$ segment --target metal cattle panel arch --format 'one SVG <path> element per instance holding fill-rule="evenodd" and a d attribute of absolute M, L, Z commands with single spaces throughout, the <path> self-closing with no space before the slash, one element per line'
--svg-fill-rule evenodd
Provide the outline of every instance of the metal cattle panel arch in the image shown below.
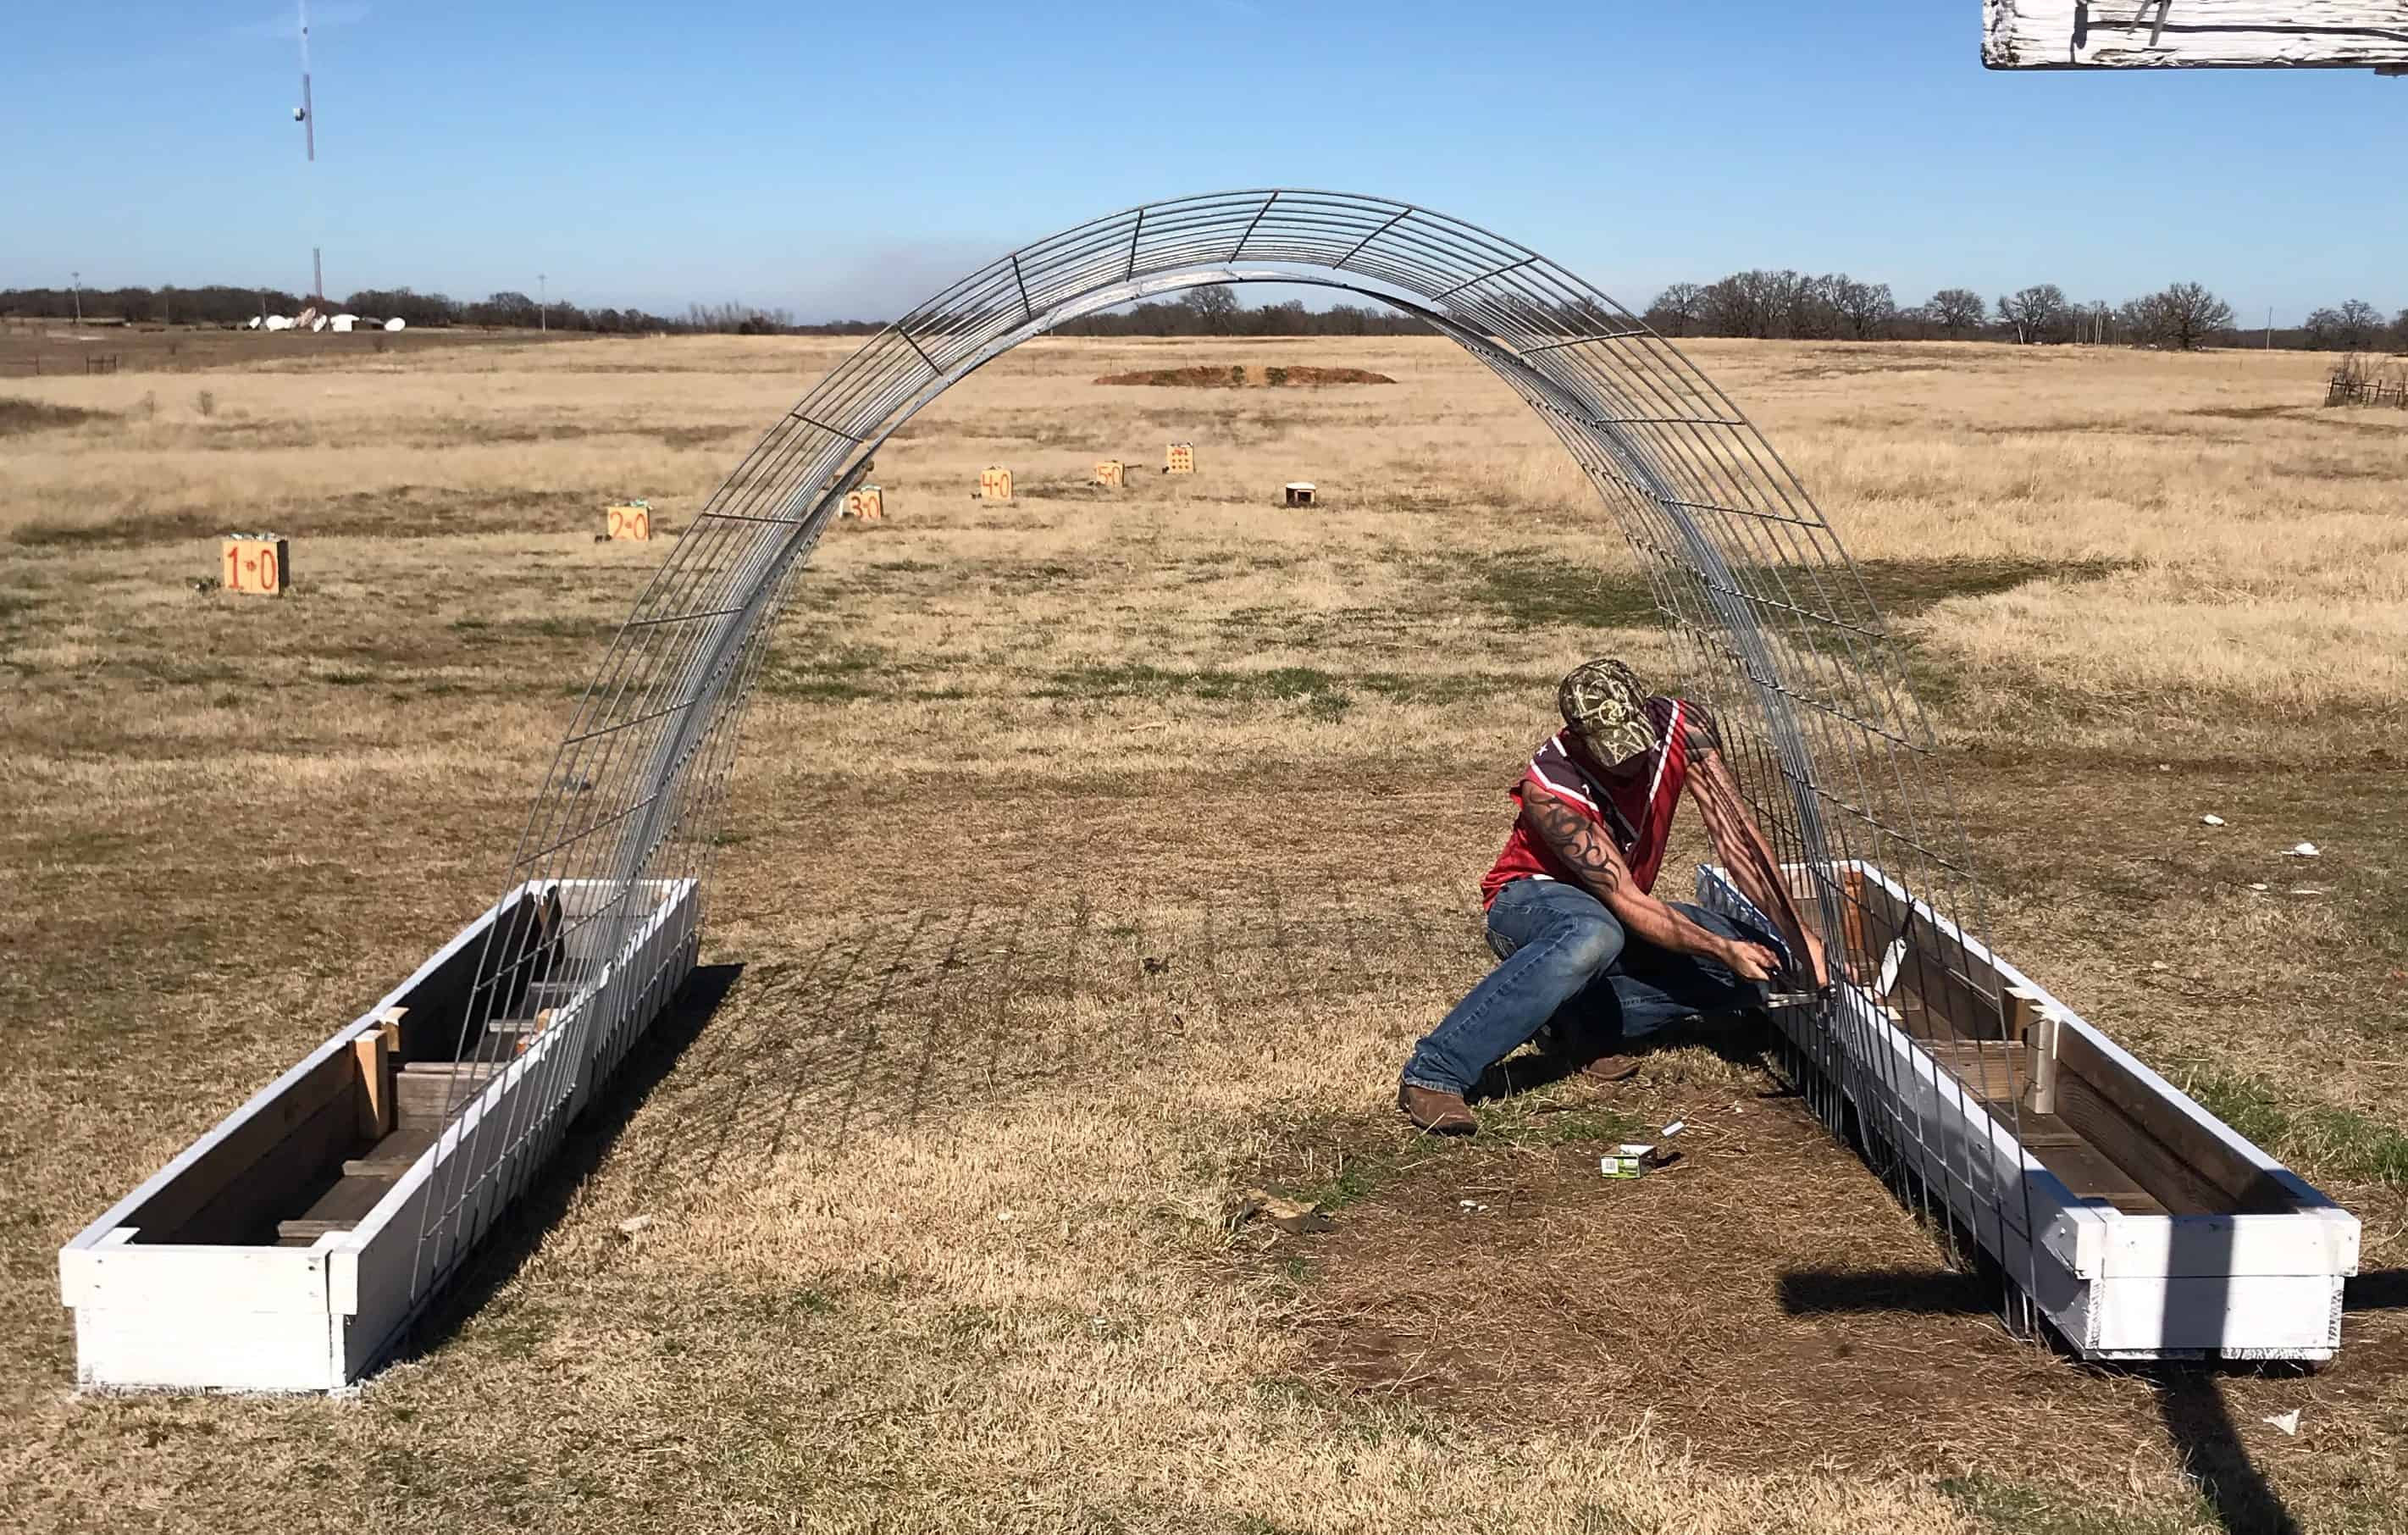
<path fill-rule="evenodd" d="M 1447 216 L 1385 198 L 1298 190 L 1255 190 L 1153 203 L 1099 218 L 999 257 L 882 330 L 826 376 L 769 430 L 684 530 L 607 651 L 538 794 L 514 859 L 511 883 L 604 879 L 615 896 L 567 926 L 597 926 L 574 948 L 599 956 L 546 983 L 584 1002 L 567 1014 L 580 1038 L 547 1053 L 544 1081 L 509 1114 L 463 1115 L 471 1089 L 455 1088 L 452 1124 L 461 1141 L 424 1218 L 410 1287 L 422 1304 L 548 1152 L 579 1083 L 607 1073 L 627 1044 L 619 1016 L 652 977 L 626 974 L 661 892 L 706 881 L 743 711 L 775 623 L 810 551 L 883 441 L 950 386 L 1013 346 L 1086 313 L 1196 286 L 1244 282 L 1308 283 L 1346 290 L 1416 314 L 1481 360 L 1541 416 L 1581 465 L 1646 570 L 1656 607 L 1686 649 L 1681 689 L 1713 707 L 1741 785 L 1826 936 L 1842 931 L 1846 870 L 1877 868 L 1926 915 L 1926 940 L 1958 947 L 1983 925 L 1955 811 L 1925 771 L 1931 738 L 1874 601 L 1807 492 L 1735 406 L 1672 345 L 1621 306 L 1533 251 Z M 1970 1143 L 1952 1150 L 1896 1081 L 1860 1080 L 1888 1052 L 1847 1048 L 1858 1011 L 1825 1004 L 1788 1063 L 1834 1132 L 1853 1126 L 1894 1182 L 1996 1236 L 2015 1191 Z M 509 966 L 530 946 L 498 932 L 489 940 L 462 1034 L 462 1055 L 497 1060 L 510 1042 L 484 1026 L 527 988 Z"/>

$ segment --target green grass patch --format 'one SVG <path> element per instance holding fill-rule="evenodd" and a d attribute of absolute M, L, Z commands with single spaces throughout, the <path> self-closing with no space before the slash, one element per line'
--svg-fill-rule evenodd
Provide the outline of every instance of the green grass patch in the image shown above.
<path fill-rule="evenodd" d="M 1296 667 L 1243 671 L 1216 668 L 1181 670 L 1137 663 L 1104 666 L 1084 666 L 1055 670 L 1031 695 L 1039 698 L 1083 699 L 1193 697 L 1215 701 L 1294 703 L 1312 717 L 1332 721 L 1342 718 L 1355 700 L 1341 680 L 1319 668 Z"/>
<path fill-rule="evenodd" d="M 2265 1148 L 2280 1144 L 2289 1127 L 2290 1116 L 2278 1103 L 2270 1085 L 2257 1079 L 2229 1072 L 2219 1072 L 2195 1080 L 2186 1089 L 2190 1097 L 2246 1139 Z"/>
<path fill-rule="evenodd" d="M 1649 1139 L 1647 1129 L 1638 1119 L 1601 1105 L 1565 1105 L 1555 1101 L 1536 1100 L 1526 1095 L 1486 1101 L 1476 1106 L 1483 1140 L 1493 1145 L 1548 1147 L 1607 1145 Z"/>
<path fill-rule="evenodd" d="M 2196 1077 L 2185 1089 L 2194 1099 L 2251 1141 L 2319 1176 L 2408 1188 L 2408 1133 L 2356 1110 L 2318 1104 L 2297 1109 L 2285 1107 L 2269 1083 L 2241 1073 L 2216 1072 Z"/>
<path fill-rule="evenodd" d="M 2215 1528 L 2218 1524 L 2214 1509 L 2200 1498 L 2187 1509 L 2154 1513 L 2126 1513 L 2098 1509 L 2094 1502 L 1980 1472 L 1938 1481 L 1937 1489 L 1969 1513 L 2002 1535 L 2177 1535 L 2201 1527 Z"/>
<path fill-rule="evenodd" d="M 1605 628 L 1652 626 L 1662 617 L 1645 578 L 1637 575 L 1604 572 L 1538 551 L 1509 551 L 1488 555 L 1469 555 L 1445 562 L 1443 568 L 1469 576 L 1468 595 L 1516 627 L 1568 625 Z"/>
<path fill-rule="evenodd" d="M 900 692 L 900 681 L 913 669 L 898 662 L 892 653 L 876 645 L 808 646 L 797 654 L 781 646 L 767 658 L 756 685 L 764 692 L 777 696 L 821 702 L 846 702 L 856 699 L 889 696 Z"/>

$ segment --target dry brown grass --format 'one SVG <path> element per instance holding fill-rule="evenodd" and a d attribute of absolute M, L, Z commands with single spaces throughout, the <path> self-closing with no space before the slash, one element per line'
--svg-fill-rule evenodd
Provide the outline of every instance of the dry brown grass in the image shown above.
<path fill-rule="evenodd" d="M 583 675 L 660 552 L 593 542 L 604 499 L 639 494 L 674 527 L 841 343 L 700 340 L 464 350 L 158 379 L 9 380 L 6 394 L 102 413 L 12 434 L 0 451 L 0 842 L 11 957 L 0 977 L 11 1070 L 0 1076 L 0 1505 L 22 1526 L 1381 1530 L 1433 1521 L 1544 1530 L 2208 1528 L 2145 1386 L 2006 1348 L 1967 1317 L 1793 1315 L 1767 1303 L 1763 1274 L 1821 1251 L 1815 1186 L 1851 1191 L 1853 1261 L 1940 1270 L 1937 1254 L 1840 1150 L 1801 1135 L 1645 1188 L 1644 1219 L 1583 1221 L 1593 1147 L 1498 1124 L 1485 1150 L 1369 1179 L 1340 1237 L 1295 1272 L 1219 1227 L 1222 1196 L 1315 1145 L 1378 1144 L 1400 1054 L 1482 968 L 1471 885 L 1502 832 L 1501 791 L 1570 661 L 1612 647 L 1671 674 L 1625 551 L 1544 428 L 1444 343 L 1296 344 L 1295 362 L 1378 369 L 1396 386 L 1190 393 L 1089 383 L 1104 372 L 1265 361 L 1261 346 L 1035 342 L 952 392 L 885 452 L 886 523 L 841 526 L 822 547 L 764 682 L 721 858 L 709 957 L 746 966 L 718 1011 L 650 1064 L 431 1345 L 349 1403 L 76 1399 L 50 1255 L 81 1224 L 419 958 L 487 897 Z M 1704 343 L 1700 360 L 1767 428 L 1872 569 L 1933 697 L 2004 951 L 2162 1068 L 2286 1109 L 2283 1149 L 2366 1215 L 2370 1269 L 2402 1265 L 2408 1198 L 2382 1157 L 2408 1085 L 2398 770 L 2400 498 L 2408 440 L 2322 413 L 2313 358 Z M 2408 1314 L 2363 1312 L 2333 1372 L 2227 1382 L 2250 1452 L 2308 1528 L 2398 1529 Z M 1324 1347 L 1333 1307 L 1427 1318 L 1482 1271 L 1526 1303 L 1594 1271 L 1646 1305 L 1648 1253 L 1693 1251 L 1643 1328 L 1572 1304 L 1596 1358 L 1532 1361 L 1484 1315 L 1476 1352 L 1545 1388 L 1512 1399 L 1351 1373 Z M 1954 1341 L 1978 1357 L 1977 1426 L 1899 1405 L 1888 1454 L 1751 1454 L 1674 1368 L 1684 1348 L 1761 1423 Z M 280 605 L 190 592 L 228 526 L 291 535 L 299 593 Z M 1515 1244 L 1442 1232 L 1415 1206 L 1494 1165 L 1535 1193 Z M 1640 1118 L 1764 1080 L 1693 1051 L 1631 1090 Z M 1156 465 L 1168 440 L 1196 442 L 1200 474 L 1090 492 L 1095 458 Z M 1311 808 L 1341 766 L 1366 791 L 1351 820 Z M 974 504 L 977 468 L 1010 464 L 1022 500 Z M 1331 503 L 1306 514 L 1272 505 L 1301 476 Z M 2290 1442 L 2253 1419 L 2294 1405 L 2310 1427 Z M 2305 837 L 2329 852 L 2304 872 L 2274 853 Z M 929 739 L 953 743 L 942 785 L 923 770 Z"/>

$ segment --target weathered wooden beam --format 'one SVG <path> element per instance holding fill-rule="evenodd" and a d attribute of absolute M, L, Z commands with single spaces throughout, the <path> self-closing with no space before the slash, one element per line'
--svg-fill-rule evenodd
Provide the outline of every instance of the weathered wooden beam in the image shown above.
<path fill-rule="evenodd" d="M 2391 75 L 2408 65 L 2408 0 L 1984 0 L 1983 60 L 1993 69 L 2183 67 L 2372 67 Z"/>

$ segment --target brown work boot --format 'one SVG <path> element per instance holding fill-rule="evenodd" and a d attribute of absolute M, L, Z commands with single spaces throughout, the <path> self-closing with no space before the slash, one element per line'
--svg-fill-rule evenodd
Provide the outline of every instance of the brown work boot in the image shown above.
<path fill-rule="evenodd" d="M 1601 1084 L 1624 1082 L 1636 1075 L 1641 1067 L 1641 1060 L 1635 1056 L 1614 1054 L 1606 1054 L 1572 1067 L 1572 1073 L 1586 1082 Z"/>
<path fill-rule="evenodd" d="M 1460 1093 L 1447 1092 L 1407 1083 L 1399 1083 L 1398 1106 L 1414 1125 L 1425 1132 L 1439 1135 L 1466 1135 L 1477 1132 L 1477 1122 Z"/>

